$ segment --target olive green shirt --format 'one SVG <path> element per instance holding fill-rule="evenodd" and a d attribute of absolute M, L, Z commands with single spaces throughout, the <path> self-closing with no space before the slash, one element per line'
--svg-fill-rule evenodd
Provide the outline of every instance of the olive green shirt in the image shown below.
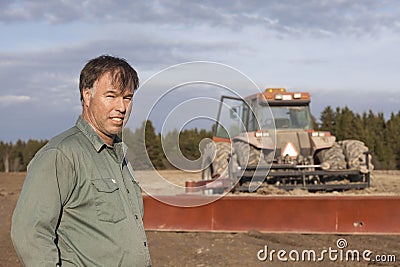
<path fill-rule="evenodd" d="M 117 137 L 113 147 L 107 146 L 90 125 L 80 116 L 75 126 L 55 137 L 37 153 L 29 165 L 27 176 L 12 218 L 11 237 L 17 253 L 22 263 L 27 266 L 151 266 L 147 241 L 143 225 L 143 204 L 141 191 L 133 176 L 131 167 L 125 158 L 126 146 Z"/>

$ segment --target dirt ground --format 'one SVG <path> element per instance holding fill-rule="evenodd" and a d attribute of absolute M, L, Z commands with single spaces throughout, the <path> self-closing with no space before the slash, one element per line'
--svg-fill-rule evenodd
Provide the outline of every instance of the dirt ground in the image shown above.
<path fill-rule="evenodd" d="M 265 190 L 261 189 L 259 191 L 260 194 L 278 195 L 311 195 L 319 194 L 330 195 L 334 194 L 347 195 L 377 195 L 400 196 L 400 171 L 396 170 L 392 170 L 390 171 L 374 171 L 371 175 L 371 186 L 363 190 L 349 190 L 341 192 L 319 192 L 311 193 L 305 190 L 298 189 L 287 191 L 273 187 L 272 185 L 268 186 Z M 136 171 L 135 176 L 144 188 L 144 190 L 149 189 L 150 193 L 164 193 L 161 188 L 163 188 L 170 193 L 174 191 L 174 188 L 170 188 L 162 181 L 167 181 L 172 184 L 181 187 L 182 191 L 175 189 L 175 194 L 184 193 L 185 181 L 197 181 L 201 180 L 201 173 L 197 172 L 186 172 L 175 170 L 166 170 L 162 171 L 159 171 L 159 177 L 155 178 L 157 172 L 141 171 Z M 249 194 L 247 193 L 233 193 L 236 194 Z"/>
<path fill-rule="evenodd" d="M 343 235 L 321 234 L 289 234 L 261 233 L 250 230 L 246 233 L 155 232 L 151 230 L 147 232 L 150 250 L 154 266 L 400 266 L 400 235 Z M 21 266 L 12 246 L 9 233 L 12 213 L 19 195 L 25 177 L 25 173 L 0 174 L 0 266 Z M 380 172 L 376 171 L 373 176 L 371 188 L 361 191 L 353 191 L 342 193 L 334 192 L 328 194 L 345 194 L 400 195 L 400 171 Z M 197 179 L 198 174 L 189 175 L 175 171 L 165 171 L 162 175 L 174 183 L 184 186 L 184 181 L 190 179 Z M 342 249 L 337 245 L 347 242 L 347 247 Z M 390 262 L 378 262 L 377 259 L 385 259 Z M 302 191 L 294 194 L 311 194 Z M 280 192 L 274 192 L 278 194 L 291 194 Z M 359 261 L 355 255 L 360 255 Z M 299 254 L 299 261 L 295 256 Z M 365 258 L 361 257 L 364 252 Z M 315 258 L 312 256 L 315 251 Z M 289 261 L 281 261 L 285 259 Z"/>

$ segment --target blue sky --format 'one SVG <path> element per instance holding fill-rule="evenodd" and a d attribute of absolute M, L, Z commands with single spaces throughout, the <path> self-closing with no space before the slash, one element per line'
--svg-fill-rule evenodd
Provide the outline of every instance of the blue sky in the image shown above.
<path fill-rule="evenodd" d="M 125 0 L 47 1 L 43 0 L 33 1 L 0 1 L 0 123 L 0 140 L 7 141 L 32 138 L 47 139 L 73 125 L 81 109 L 79 100 L 78 81 L 80 70 L 88 60 L 101 54 L 110 54 L 126 58 L 138 71 L 142 82 L 156 73 L 172 65 L 190 61 L 213 61 L 232 66 L 247 75 L 260 87 L 286 87 L 292 90 L 310 91 L 312 95 L 312 111 L 317 118 L 324 106 L 341 107 L 346 106 L 359 113 L 366 111 L 384 112 L 386 116 L 400 111 L 399 69 L 400 63 L 400 3 L 395 0 L 368 0 L 250 1 L 131 1 Z"/>

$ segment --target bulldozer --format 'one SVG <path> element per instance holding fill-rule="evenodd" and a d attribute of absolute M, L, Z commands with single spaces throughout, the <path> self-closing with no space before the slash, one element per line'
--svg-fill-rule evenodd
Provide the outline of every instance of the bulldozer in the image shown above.
<path fill-rule="evenodd" d="M 311 98 L 309 92 L 290 92 L 283 88 L 268 88 L 261 92 L 244 98 L 229 96 L 222 96 L 215 125 L 214 125 L 212 141 L 205 145 L 202 156 L 202 185 L 216 193 L 220 193 L 227 190 L 236 191 L 255 191 L 262 187 L 275 186 L 282 189 L 289 190 L 299 188 L 311 191 L 328 191 L 354 189 L 363 189 L 370 186 L 370 175 L 373 168 L 371 156 L 367 146 L 360 140 L 344 140 L 338 141 L 330 132 L 314 130 L 310 106 Z M 214 183 L 218 179 L 224 179 L 224 183 Z"/>

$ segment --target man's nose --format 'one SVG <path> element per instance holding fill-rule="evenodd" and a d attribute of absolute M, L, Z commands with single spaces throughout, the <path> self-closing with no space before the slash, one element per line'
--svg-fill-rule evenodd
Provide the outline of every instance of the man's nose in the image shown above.
<path fill-rule="evenodd" d="M 119 112 L 124 113 L 125 113 L 127 109 L 127 105 L 128 105 L 124 99 L 123 97 L 118 97 L 116 108 Z"/>

